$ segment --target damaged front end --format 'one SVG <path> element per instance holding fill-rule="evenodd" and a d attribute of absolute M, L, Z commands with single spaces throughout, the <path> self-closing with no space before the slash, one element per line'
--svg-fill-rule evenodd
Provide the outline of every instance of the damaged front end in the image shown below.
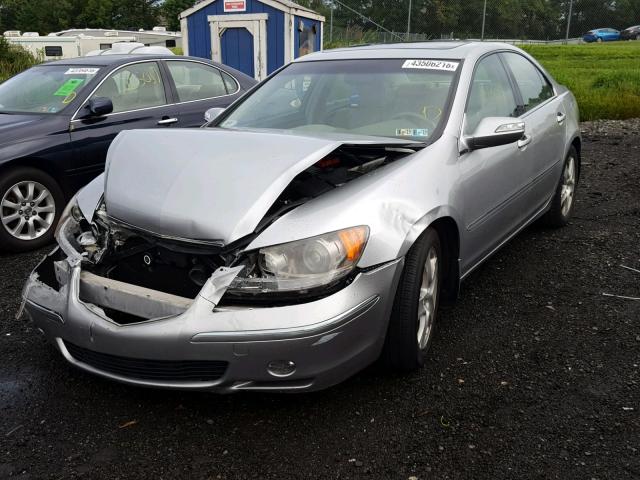
<path fill-rule="evenodd" d="M 128 324 L 178 315 L 188 310 L 197 297 L 210 303 L 212 309 L 217 305 L 228 287 L 244 266 L 233 265 L 237 262 L 237 252 L 227 253 L 217 247 L 187 245 L 158 238 L 108 218 L 104 202 L 95 210 L 91 223 L 84 217 L 78 205 L 72 201 L 63 215 L 56 236 L 60 248 L 66 257 L 65 263 L 59 260 L 54 263 L 58 271 L 67 273 L 72 269 L 79 269 L 79 299 L 102 316 L 119 324 Z M 66 281 L 64 273 L 59 278 Z"/>
<path fill-rule="evenodd" d="M 187 310 L 196 297 L 204 298 L 214 306 L 274 306 L 308 302 L 331 294 L 349 284 L 358 273 L 357 266 L 369 237 L 368 226 L 356 226 L 314 237 L 250 251 L 246 248 L 260 233 L 280 217 L 300 205 L 411 154 L 423 146 L 410 144 L 404 145 L 365 144 L 361 145 L 343 145 L 299 173 L 277 197 L 253 232 L 226 245 L 214 240 L 192 239 L 187 240 L 146 231 L 109 216 L 106 202 L 101 200 L 90 220 L 86 219 L 76 202 L 72 201 L 64 212 L 56 237 L 70 267 L 82 265 L 80 279 L 80 299 L 98 309 L 103 315 L 121 325 L 179 314 Z"/>
<path fill-rule="evenodd" d="M 204 238 L 182 238 L 174 228 L 161 233 L 131 224 L 128 218 L 114 218 L 111 207 L 114 197 L 108 183 L 119 177 L 112 165 L 102 190 L 102 179 L 94 181 L 74 198 L 64 211 L 55 235 L 59 246 L 34 270 L 25 287 L 24 298 L 29 314 L 70 363 L 97 374 L 136 385 L 228 391 L 243 389 L 308 390 L 333 385 L 374 360 L 380 351 L 392 302 L 387 294 L 395 289 L 403 263 L 397 260 L 362 269 L 357 266 L 369 240 L 370 230 L 367 225 L 357 225 L 309 237 L 253 249 L 252 243 L 287 212 L 416 152 L 420 147 L 408 145 L 341 145 L 311 164 L 299 169 L 281 189 L 274 193 L 262 217 L 255 221 L 250 232 L 226 242 Z M 150 224 L 162 226 L 162 211 L 147 209 Z M 284 376 L 273 365 L 298 365 Z M 185 216 L 196 222 L 193 212 L 186 211 Z"/>

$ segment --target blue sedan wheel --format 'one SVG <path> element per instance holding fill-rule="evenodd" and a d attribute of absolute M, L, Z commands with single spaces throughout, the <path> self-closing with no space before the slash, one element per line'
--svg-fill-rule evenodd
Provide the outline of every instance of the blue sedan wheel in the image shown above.
<path fill-rule="evenodd" d="M 0 250 L 22 251 L 41 247 L 51 242 L 53 238 L 54 229 L 64 204 L 64 198 L 56 182 L 47 174 L 39 170 L 31 168 L 18 168 L 4 175 L 0 183 Z"/>

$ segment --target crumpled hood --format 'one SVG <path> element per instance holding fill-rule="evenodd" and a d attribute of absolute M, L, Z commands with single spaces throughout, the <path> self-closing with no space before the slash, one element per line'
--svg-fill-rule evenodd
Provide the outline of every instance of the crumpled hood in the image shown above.
<path fill-rule="evenodd" d="M 225 245 L 252 233 L 274 202 L 295 176 L 343 144 L 401 144 L 410 142 L 385 138 L 340 136 L 310 136 L 293 134 L 289 132 L 241 131 L 214 129 L 186 129 L 169 131 L 157 129 L 121 132 L 112 144 L 108 154 L 105 179 L 105 202 L 108 215 L 132 226 L 166 237 L 219 243 Z"/>

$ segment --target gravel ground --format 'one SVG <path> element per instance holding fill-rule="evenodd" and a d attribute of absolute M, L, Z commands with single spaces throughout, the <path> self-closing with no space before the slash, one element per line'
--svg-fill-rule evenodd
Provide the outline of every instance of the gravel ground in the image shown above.
<path fill-rule="evenodd" d="M 640 302 L 602 294 L 640 297 L 640 274 L 620 266 L 640 269 L 640 121 L 586 123 L 582 178 L 573 222 L 562 230 L 547 230 L 534 224 L 471 276 L 457 305 L 441 312 L 440 326 L 424 370 L 401 377 L 369 370 L 330 390 L 306 395 L 241 394 L 225 396 L 145 390 L 111 383 L 71 369 L 24 319 L 14 320 L 24 280 L 43 252 L 0 257 L 0 478 L 62 479 L 71 478 L 237 479 L 248 478 L 515 479 L 617 479 L 640 478 Z"/>

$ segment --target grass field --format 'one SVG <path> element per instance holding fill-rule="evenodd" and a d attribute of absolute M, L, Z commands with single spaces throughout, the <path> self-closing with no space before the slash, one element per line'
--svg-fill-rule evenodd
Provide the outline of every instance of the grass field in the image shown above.
<path fill-rule="evenodd" d="M 557 81 L 571 88 L 579 103 L 581 120 L 610 119 L 622 119 L 640 117 L 640 40 L 630 42 L 616 42 L 599 44 L 557 45 L 532 45 L 522 47 L 539 60 Z"/>

